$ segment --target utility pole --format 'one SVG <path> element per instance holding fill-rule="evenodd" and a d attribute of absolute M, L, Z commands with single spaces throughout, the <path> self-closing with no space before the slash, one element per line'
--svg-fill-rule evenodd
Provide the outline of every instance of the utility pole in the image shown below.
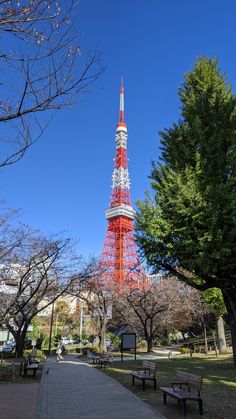
<path fill-rule="evenodd" d="M 84 303 L 80 302 L 80 333 L 79 331 L 80 335 L 80 351 L 81 353 L 82 341 L 83 325 L 83 304 Z"/>
<path fill-rule="evenodd" d="M 49 341 L 49 346 L 48 351 L 49 349 L 49 355 L 51 355 L 51 347 L 52 333 L 53 325 L 54 309 L 54 301 L 52 304 L 51 318 L 50 323 Z"/>

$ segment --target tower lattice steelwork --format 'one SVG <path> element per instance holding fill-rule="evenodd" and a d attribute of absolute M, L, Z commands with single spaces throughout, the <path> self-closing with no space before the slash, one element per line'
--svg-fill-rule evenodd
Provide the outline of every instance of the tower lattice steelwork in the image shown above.
<path fill-rule="evenodd" d="M 127 148 L 127 126 L 124 119 L 124 89 L 122 80 L 120 91 L 120 100 L 119 121 L 116 128 L 116 149 L 114 163 L 114 169 L 112 177 L 112 191 L 110 201 L 110 206 L 105 214 L 108 221 L 107 231 L 105 241 L 100 260 L 100 264 L 104 267 L 108 280 L 113 280 L 117 284 L 121 285 L 128 281 L 135 281 L 136 285 L 144 276 L 144 271 L 140 262 L 137 247 L 134 238 L 134 234 L 133 221 L 135 217 L 135 212 L 131 205 L 130 194 L 130 182 L 128 169 Z"/>

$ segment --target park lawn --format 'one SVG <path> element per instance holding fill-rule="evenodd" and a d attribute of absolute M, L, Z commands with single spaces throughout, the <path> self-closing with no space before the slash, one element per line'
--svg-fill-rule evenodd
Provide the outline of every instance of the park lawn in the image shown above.
<path fill-rule="evenodd" d="M 198 403 L 193 401 L 187 401 L 187 415 L 188 419 L 231 419 L 236 418 L 236 372 L 232 366 L 232 355 L 222 355 L 217 357 L 201 355 L 197 356 L 195 355 L 192 359 L 185 356 L 171 359 L 161 359 L 157 360 L 158 367 L 157 370 L 157 390 L 153 390 L 153 383 L 146 382 L 146 388 L 143 393 L 141 383 L 137 379 L 135 386 L 132 386 L 130 372 L 133 371 L 142 364 L 142 361 L 134 361 L 115 362 L 103 371 L 118 381 L 152 407 L 169 419 L 179 419 L 183 417 L 182 412 L 182 405 L 178 405 L 177 400 L 167 396 L 167 406 L 163 406 L 163 393 L 159 390 L 159 386 L 165 386 L 174 381 L 176 369 L 179 369 L 203 376 L 203 385 L 202 394 L 204 415 L 200 416 L 198 410 Z"/>
<path fill-rule="evenodd" d="M 16 370 L 15 368 L 16 374 L 15 379 L 14 381 L 10 379 L 2 379 L 1 374 L 2 373 L 5 375 L 11 375 L 12 371 L 12 365 L 8 365 L 0 364 L 0 384 L 7 384 L 5 383 L 14 384 L 20 384 L 20 383 L 24 384 L 36 382 L 39 382 L 41 378 L 43 367 L 44 362 L 40 361 L 39 368 L 37 372 L 35 377 L 32 376 L 30 372 L 24 379 L 20 374 L 20 362 L 16 362 Z M 12 363 L 12 358 L 11 361 Z"/>

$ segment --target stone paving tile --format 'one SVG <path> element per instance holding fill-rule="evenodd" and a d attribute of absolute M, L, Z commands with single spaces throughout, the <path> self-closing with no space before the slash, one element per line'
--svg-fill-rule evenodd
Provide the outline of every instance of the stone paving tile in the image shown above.
<path fill-rule="evenodd" d="M 47 360 L 42 377 L 36 419 L 166 419 L 153 411 L 150 407 L 120 384 L 102 372 L 94 368 L 90 365 L 82 362 L 77 358 L 72 356 L 67 356 L 64 361 L 57 363 L 54 357 Z"/>
<path fill-rule="evenodd" d="M 35 383 L 31 383 L 17 384 L 14 383 L 10 384 L 9 383 L 0 385 L 0 419 L 35 419 L 35 414 L 37 402 L 39 387 L 39 383 Z"/>

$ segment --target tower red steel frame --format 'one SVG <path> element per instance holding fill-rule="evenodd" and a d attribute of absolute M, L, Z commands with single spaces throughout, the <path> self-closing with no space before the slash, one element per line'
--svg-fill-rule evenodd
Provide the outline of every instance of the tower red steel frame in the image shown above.
<path fill-rule="evenodd" d="M 116 149 L 114 163 L 114 169 L 112 177 L 112 190 L 109 209 L 105 212 L 108 223 L 104 245 L 99 263 L 104 267 L 108 281 L 115 281 L 116 284 L 121 285 L 128 281 L 135 281 L 136 285 L 144 276 L 144 271 L 140 262 L 136 242 L 135 244 L 133 222 L 135 216 L 135 212 L 131 205 L 130 194 L 130 182 L 128 169 L 127 148 L 127 126 L 124 119 L 124 89 L 122 80 L 120 90 L 120 100 L 119 121 L 116 128 Z"/>

